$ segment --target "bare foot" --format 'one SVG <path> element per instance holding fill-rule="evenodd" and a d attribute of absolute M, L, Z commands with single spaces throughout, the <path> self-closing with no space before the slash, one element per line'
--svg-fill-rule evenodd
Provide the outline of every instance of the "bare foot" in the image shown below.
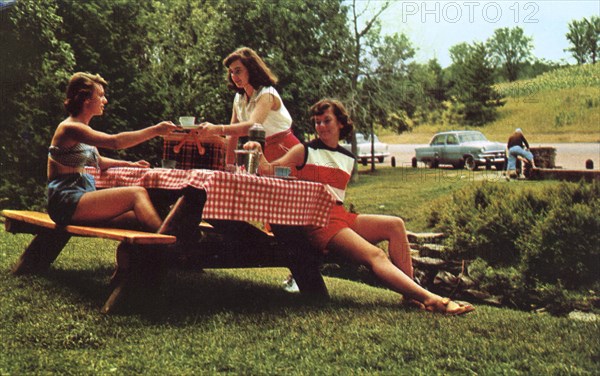
<path fill-rule="evenodd" d="M 426 308 L 425 304 L 424 304 L 419 301 L 415 299 L 409 298 L 403 298 L 402 303 L 402 304 L 407 307 L 414 308 L 421 310 L 426 310 Z"/>

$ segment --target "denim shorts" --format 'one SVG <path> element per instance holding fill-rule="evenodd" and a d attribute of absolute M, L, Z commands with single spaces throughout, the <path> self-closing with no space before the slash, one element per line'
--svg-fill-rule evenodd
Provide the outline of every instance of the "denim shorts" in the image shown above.
<path fill-rule="evenodd" d="M 67 225 L 70 223 L 79 201 L 84 193 L 95 191 L 95 181 L 92 175 L 83 173 L 60 175 L 48 182 L 48 214 L 54 222 L 60 225 Z"/>

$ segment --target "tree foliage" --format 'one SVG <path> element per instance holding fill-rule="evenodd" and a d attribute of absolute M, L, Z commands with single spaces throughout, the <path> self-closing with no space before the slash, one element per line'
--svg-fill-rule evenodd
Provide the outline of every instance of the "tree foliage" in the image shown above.
<path fill-rule="evenodd" d="M 595 64 L 600 52 L 600 16 L 591 16 L 589 20 L 586 17 L 581 20 L 574 20 L 568 24 L 569 30 L 566 35 L 567 40 L 569 41 L 571 46 L 564 50 L 571 53 L 579 65 L 587 63 Z"/>
<path fill-rule="evenodd" d="M 494 30 L 494 34 L 487 42 L 487 47 L 493 60 L 496 65 L 502 66 L 506 79 L 511 82 L 518 79 L 521 65 L 531 59 L 533 47 L 532 38 L 524 35 L 523 29 L 517 26 L 513 28 L 506 27 Z"/>
<path fill-rule="evenodd" d="M 2 21 L 0 36 L 0 49 L 4 56 L 0 71 L 0 85 L 2 89 L 0 97 L 0 137 L 3 141 L 1 145 L 0 166 L 2 173 L 0 181 L 0 205 L 10 204 L 20 207 L 30 207 L 42 204 L 45 193 L 47 147 L 55 126 L 60 120 L 62 113 L 62 93 L 57 83 L 66 81 L 74 66 L 74 54 L 69 44 L 63 41 L 64 31 L 61 18 L 57 13 L 56 4 L 33 1 L 18 1 L 10 8 L 10 17 L 5 17 L 6 10 L 2 11 Z"/>
<path fill-rule="evenodd" d="M 455 122 L 478 126 L 493 120 L 496 116 L 496 107 L 500 104 L 500 97 L 493 88 L 493 77 L 494 69 L 488 57 L 488 53 L 484 44 L 480 43 L 467 44 L 462 43 L 452 47 L 450 50 L 453 63 L 451 67 L 451 87 L 449 91 L 454 99 L 449 110 L 455 113 L 450 117 Z"/>

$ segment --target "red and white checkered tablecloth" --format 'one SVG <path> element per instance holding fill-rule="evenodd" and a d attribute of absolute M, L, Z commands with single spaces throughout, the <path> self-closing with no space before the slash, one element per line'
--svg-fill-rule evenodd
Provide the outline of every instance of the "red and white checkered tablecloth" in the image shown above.
<path fill-rule="evenodd" d="M 325 226 L 328 222 L 331 209 L 336 201 L 325 185 L 313 182 L 283 179 L 231 173 L 222 171 L 197 169 L 191 170 L 167 169 L 158 168 L 150 169 L 121 167 L 102 171 L 87 167 L 86 172 L 94 176 L 97 188 L 107 188 L 121 186 L 142 186 L 147 188 L 170 189 L 182 189 L 188 186 L 207 191 L 207 200 L 203 212 L 203 218 L 210 219 L 253 221 L 260 221 L 277 224 L 302 226 L 307 225 Z"/>

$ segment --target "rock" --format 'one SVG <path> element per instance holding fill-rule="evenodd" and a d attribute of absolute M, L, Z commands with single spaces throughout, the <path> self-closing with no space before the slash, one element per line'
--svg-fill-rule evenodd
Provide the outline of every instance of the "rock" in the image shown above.
<path fill-rule="evenodd" d="M 444 284 L 449 285 L 453 287 L 457 286 L 460 282 L 460 279 L 456 276 L 449 272 L 445 271 L 439 271 L 435 277 L 434 280 L 434 284 Z"/>
<path fill-rule="evenodd" d="M 502 306 L 501 297 L 497 296 L 494 296 L 486 292 L 481 291 L 473 289 L 467 289 L 462 292 L 466 294 L 467 294 L 474 298 L 492 305 L 498 306 Z"/>
<path fill-rule="evenodd" d="M 461 282 L 461 286 L 465 288 L 471 288 L 477 285 L 476 284 L 470 277 L 463 275 L 459 275 L 460 280 Z"/>
<path fill-rule="evenodd" d="M 446 265 L 446 261 L 443 260 L 438 258 L 427 257 L 413 256 L 412 259 L 416 267 L 419 267 L 440 268 Z"/>
<path fill-rule="evenodd" d="M 407 235 L 410 243 L 423 243 L 429 241 L 429 242 L 442 240 L 446 236 L 442 233 L 416 233 L 409 231 L 407 231 Z"/>
<path fill-rule="evenodd" d="M 584 312 L 576 310 L 574 310 L 568 314 L 568 318 L 574 320 L 588 322 L 595 322 L 600 321 L 600 315 L 589 312 Z"/>
<path fill-rule="evenodd" d="M 419 249 L 421 256 L 437 257 L 439 258 L 444 253 L 445 249 L 444 245 L 428 243 L 426 244 L 422 244 Z"/>

